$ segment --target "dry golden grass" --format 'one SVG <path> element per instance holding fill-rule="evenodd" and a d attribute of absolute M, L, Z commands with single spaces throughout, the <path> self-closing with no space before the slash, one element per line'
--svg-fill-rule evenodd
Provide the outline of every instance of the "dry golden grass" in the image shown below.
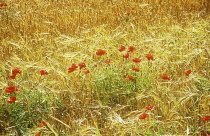
<path fill-rule="evenodd" d="M 40 133 L 44 135 L 101 135 L 109 136 L 114 135 L 119 136 L 154 135 L 200 135 L 201 131 L 210 131 L 209 121 L 204 122 L 200 119 L 210 115 L 210 86 L 209 75 L 210 64 L 209 60 L 210 56 L 210 33 L 209 0 L 203 0 L 120 0 L 44 0 L 22 0 L 4 1 L 0 0 L 0 4 L 7 3 L 7 7 L 0 7 L 0 101 L 0 134 L 5 135 L 34 135 Z M 16 94 L 18 100 L 10 105 L 6 102 L 11 95 L 5 92 L 5 88 L 11 85 L 16 85 L 19 90 Z M 126 53 L 117 51 L 120 46 L 133 46 L 137 49 L 131 54 L 131 58 L 123 59 L 122 55 Z M 84 61 L 88 67 L 68 74 L 68 69 L 73 63 L 77 64 Z M 9 79 L 12 68 L 20 68 L 23 72 L 15 79 Z M 123 78 L 125 74 L 133 75 L 137 81 L 132 82 Z M 103 56 L 96 56 L 97 49 L 105 49 L 108 53 Z M 137 117 L 144 112 L 149 113 L 149 118 L 141 120 Z M 39 71 L 45 68 L 50 74 L 45 76 L 40 76 Z M 145 54 L 151 54 L 156 58 L 150 62 L 145 58 Z M 160 78 L 165 72 L 172 79 L 168 81 Z M 144 109 L 149 104 L 155 105 L 155 109 L 150 111 Z M 143 60 L 138 64 L 133 63 L 131 59 L 136 57 Z M 37 126 L 38 122 L 45 120 L 48 124 L 43 127 Z M 37 117 L 23 118 L 32 112 L 36 113 Z M 140 72 L 131 71 L 132 66 L 141 68 Z M 184 75 L 187 70 L 193 70 L 189 76 Z M 103 62 L 107 59 L 111 59 L 110 65 Z M 84 74 L 83 70 L 90 70 L 90 74 Z M 27 110 L 21 110 L 21 105 L 25 105 Z M 20 116 L 18 121 L 13 120 Z M 19 124 L 22 120 L 23 124 Z"/>

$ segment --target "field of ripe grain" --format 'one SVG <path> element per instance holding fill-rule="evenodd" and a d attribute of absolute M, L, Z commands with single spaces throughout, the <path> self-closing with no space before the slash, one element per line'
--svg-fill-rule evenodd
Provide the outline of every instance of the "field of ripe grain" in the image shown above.
<path fill-rule="evenodd" d="M 85 0 L 0 0 L 0 121 L 0 135 L 5 136 L 15 135 L 20 136 L 89 136 L 149 136 L 172 135 L 195 135 L 210 136 L 210 131 L 210 22 L 210 0 L 204 0 Z"/>

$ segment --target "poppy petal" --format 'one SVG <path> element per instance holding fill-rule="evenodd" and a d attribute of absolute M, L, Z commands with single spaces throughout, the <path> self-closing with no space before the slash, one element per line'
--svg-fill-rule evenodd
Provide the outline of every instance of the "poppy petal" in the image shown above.
<path fill-rule="evenodd" d="M 138 119 L 144 119 L 149 118 L 149 114 L 145 113 L 144 113 L 140 115 L 139 115 Z"/>

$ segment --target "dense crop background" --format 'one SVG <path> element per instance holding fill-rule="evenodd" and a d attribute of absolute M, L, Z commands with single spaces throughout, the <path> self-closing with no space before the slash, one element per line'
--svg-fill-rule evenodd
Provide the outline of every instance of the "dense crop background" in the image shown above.
<path fill-rule="evenodd" d="M 140 135 L 144 136 L 167 135 L 199 135 L 208 136 L 210 129 L 210 60 L 210 0 L 96 0 L 0 0 L 0 121 L 0 135 L 52 135 L 59 136 L 74 135 L 131 136 Z M 12 86 L 19 90 L 8 90 Z M 126 50 L 121 50 L 123 45 Z M 148 58 L 148 54 L 153 57 Z M 136 63 L 139 58 L 140 62 Z"/>

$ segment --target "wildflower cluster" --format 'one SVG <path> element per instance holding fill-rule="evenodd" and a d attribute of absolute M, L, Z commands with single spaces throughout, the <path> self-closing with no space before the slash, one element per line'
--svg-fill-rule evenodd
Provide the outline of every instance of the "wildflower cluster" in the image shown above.
<path fill-rule="evenodd" d="M 6 3 L 2 3 L 1 2 L 0 7 L 6 7 L 8 5 Z"/>
<path fill-rule="evenodd" d="M 136 51 L 136 48 L 133 46 L 125 47 L 127 46 L 122 46 L 118 48 L 118 51 L 122 53 L 123 54 L 122 57 L 123 60 L 129 60 L 128 58 L 130 58 L 130 62 L 132 62 L 135 66 L 130 69 L 134 72 L 131 73 L 136 73 L 140 71 L 142 69 L 141 68 L 137 66 L 137 65 L 142 62 L 143 58 L 136 57 L 131 58 L 131 57 L 133 56 L 132 53 Z M 81 62 L 77 64 L 76 63 L 72 63 L 70 67 L 68 69 L 68 73 L 71 73 L 79 69 L 79 70 L 83 70 L 82 72 L 85 74 L 91 73 L 89 69 L 87 69 L 87 66 L 85 62 Z M 10 104 L 15 103 L 17 99 L 16 94 L 18 92 L 18 88 L 16 85 L 12 85 L 5 88 L 5 92 L 9 93 L 12 96 L 9 96 L 9 98 L 7 102 Z M 145 107 L 145 111 L 141 114 L 138 117 L 139 120 L 143 120 L 150 117 L 150 116 L 148 112 L 150 112 L 156 108 L 152 105 L 150 104 Z M 18 68 L 14 68 L 13 70 L 12 68 L 11 75 L 8 77 L 11 79 L 16 79 L 18 75 L 22 74 L 22 71 Z M 95 53 L 95 55 L 101 57 L 107 54 L 107 51 L 104 49 L 98 49 Z M 124 75 L 121 77 L 123 77 L 127 80 L 129 80 L 132 82 L 136 82 L 135 75 Z M 154 59 L 153 55 L 149 54 L 145 54 L 145 57 L 149 63 L 156 59 Z M 42 69 L 38 72 L 41 76 L 45 76 L 49 75 L 49 73 L 46 69 Z M 161 76 L 161 79 L 164 80 L 171 80 L 171 77 L 165 73 L 164 72 Z M 190 70 L 186 70 L 184 74 L 183 72 L 183 76 L 185 74 L 186 77 L 189 77 L 193 72 L 193 70 L 189 69 Z M 113 61 L 111 59 L 108 58 L 103 60 L 103 62 L 107 64 L 109 64 Z M 39 128 L 44 126 L 47 125 L 46 121 L 42 121 L 44 122 L 38 123 Z M 205 121 L 205 122 L 210 120 L 210 116 L 204 116 L 206 117 L 202 117 L 201 120 Z M 99 65 L 95 64 L 94 67 L 96 67 Z M 199 72 L 199 74 L 204 74 L 200 72 Z M 36 134 L 39 135 L 41 134 Z"/>
<path fill-rule="evenodd" d="M 144 113 L 140 115 L 139 115 L 138 119 L 144 119 L 149 118 L 149 114 L 145 112 L 146 113 Z M 145 108 L 147 111 L 154 110 L 156 108 L 152 105 L 150 104 L 145 107 Z"/>
<path fill-rule="evenodd" d="M 86 64 L 84 62 L 80 62 L 78 65 L 74 63 L 71 65 L 72 66 L 68 68 L 68 73 L 72 73 L 73 71 L 77 70 L 78 67 L 80 70 L 84 68 L 86 68 Z M 86 74 L 90 73 L 90 70 L 89 70 L 82 71 Z"/>

